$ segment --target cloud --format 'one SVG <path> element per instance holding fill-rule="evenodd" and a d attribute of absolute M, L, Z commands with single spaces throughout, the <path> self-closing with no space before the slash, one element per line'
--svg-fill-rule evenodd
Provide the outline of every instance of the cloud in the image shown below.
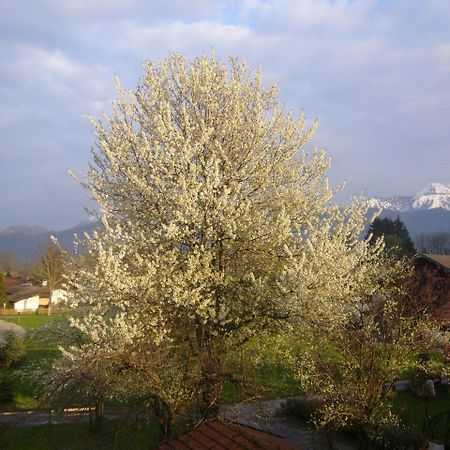
<path fill-rule="evenodd" d="M 141 73 L 140 65 L 144 60 L 162 58 L 170 51 L 180 51 L 191 57 L 214 50 L 220 59 L 238 55 L 254 67 L 261 63 L 265 82 L 279 82 L 283 104 L 295 111 L 302 109 L 310 120 L 319 118 L 319 130 L 313 143 L 328 148 L 333 158 L 332 180 L 336 183 L 345 178 L 349 181 L 349 192 L 365 190 L 372 195 L 411 194 L 430 181 L 447 181 L 450 170 L 448 118 L 450 114 L 450 13 L 447 0 L 369 0 L 362 2 L 347 0 L 299 0 L 187 1 L 101 0 L 40 0 L 28 3 L 26 15 L 18 2 L 3 0 L 0 21 L 0 128 L 2 135 L 0 151 L 11 163 L 0 167 L 0 189 L 16 200 L 31 190 L 42 193 L 40 207 L 29 207 L 30 222 L 63 227 L 76 223 L 81 204 L 87 200 L 77 188 L 69 189 L 70 181 L 62 183 L 68 166 L 78 171 L 86 167 L 93 138 L 85 117 L 108 111 L 114 97 L 113 78 L 117 73 L 126 87 L 134 87 Z M 70 197 L 63 216 L 47 214 L 56 191 L 41 181 L 45 167 L 64 192 Z M 10 217 L 0 219 L 0 227 L 16 221 L 12 202 Z M 25 178 L 27 185 L 11 189 L 9 182 Z"/>

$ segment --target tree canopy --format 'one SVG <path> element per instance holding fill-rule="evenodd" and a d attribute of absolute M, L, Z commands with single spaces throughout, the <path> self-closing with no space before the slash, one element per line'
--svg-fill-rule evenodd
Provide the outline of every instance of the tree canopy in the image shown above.
<path fill-rule="evenodd" d="M 371 242 L 376 242 L 381 237 L 385 238 L 384 239 L 386 250 L 390 251 L 399 257 L 412 257 L 416 252 L 413 242 L 406 227 L 398 215 L 395 220 L 386 217 L 382 218 L 377 217 L 370 225 L 368 230 L 367 237 L 371 236 Z"/>
<path fill-rule="evenodd" d="M 44 252 L 32 267 L 31 270 L 31 274 L 34 279 L 41 282 L 46 281 L 51 292 L 62 287 L 67 263 L 67 253 L 54 243 L 49 243 Z"/>
<path fill-rule="evenodd" d="M 100 229 L 86 239 L 89 266 L 79 265 L 69 272 L 68 285 L 74 305 L 90 307 L 90 314 L 71 323 L 87 336 L 83 346 L 66 348 L 66 364 L 87 364 L 91 356 L 101 370 L 110 370 L 108 377 L 102 372 L 101 379 L 113 377 L 118 383 L 107 382 L 108 389 L 155 394 L 172 407 L 199 397 L 206 410 L 214 411 L 227 373 L 223 368 L 223 356 L 250 338 L 276 330 L 286 330 L 304 320 L 336 324 L 351 314 L 353 304 L 359 304 L 389 281 L 395 268 L 383 264 L 381 239 L 372 247 L 362 238 L 367 205 L 359 200 L 346 207 L 335 206 L 327 177 L 330 161 L 322 150 L 304 148 L 316 126 L 307 127 L 303 114 L 296 118 L 279 106 L 277 87 L 264 87 L 260 73 L 255 74 L 242 62 L 232 59 L 227 66 L 213 56 L 196 58 L 189 63 L 182 55 L 171 54 L 165 61 L 144 63 L 144 75 L 135 91 L 128 91 L 117 83 L 118 98 L 112 114 L 94 124 L 97 140 L 88 177 L 80 180 L 100 206 Z M 62 376 L 70 372 L 61 368 Z"/>

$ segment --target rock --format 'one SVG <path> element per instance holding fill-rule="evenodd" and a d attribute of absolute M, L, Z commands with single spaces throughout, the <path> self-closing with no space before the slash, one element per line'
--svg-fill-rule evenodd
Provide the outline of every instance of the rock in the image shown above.
<path fill-rule="evenodd" d="M 0 344 L 4 343 L 7 335 L 9 332 L 13 332 L 22 338 L 25 336 L 26 332 L 24 328 L 16 324 L 12 323 L 2 320 L 0 320 Z"/>

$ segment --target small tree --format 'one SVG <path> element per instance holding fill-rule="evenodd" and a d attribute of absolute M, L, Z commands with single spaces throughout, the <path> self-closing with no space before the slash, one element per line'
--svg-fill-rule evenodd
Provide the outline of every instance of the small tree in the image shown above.
<path fill-rule="evenodd" d="M 20 276 L 24 271 L 24 267 L 22 263 L 18 257 L 13 251 L 9 250 L 0 251 L 0 268 L 5 272 L 11 276 Z"/>
<path fill-rule="evenodd" d="M 63 283 L 63 278 L 68 262 L 67 253 L 55 243 L 51 243 L 47 247 L 44 254 L 40 257 L 31 270 L 32 277 L 37 280 L 42 281 L 46 281 L 51 294 L 57 289 L 61 287 Z"/>
<path fill-rule="evenodd" d="M 13 364 L 20 360 L 25 354 L 25 346 L 22 339 L 18 335 L 12 331 L 7 332 L 4 344 L 0 346 L 0 366 L 4 368 L 9 368 Z"/>
<path fill-rule="evenodd" d="M 115 327 L 97 328 L 98 333 L 94 342 L 85 334 L 80 334 L 78 329 L 69 326 L 66 320 L 56 320 L 34 334 L 35 338 L 56 340 L 61 344 L 70 345 L 70 352 L 63 351 L 64 357 L 51 364 L 40 367 L 32 371 L 33 377 L 39 380 L 41 387 L 40 399 L 44 404 L 48 404 L 60 411 L 69 406 L 93 406 L 95 420 L 92 426 L 98 431 L 101 427 L 104 414 L 104 404 L 106 400 L 120 401 L 123 406 L 129 408 L 129 418 L 142 412 L 152 412 L 159 424 L 161 439 L 167 438 L 171 430 L 172 414 L 182 411 L 188 402 L 187 397 L 193 393 L 189 388 L 195 381 L 186 379 L 186 365 L 190 364 L 186 354 L 178 351 L 179 358 L 173 358 L 173 348 L 158 346 L 131 346 L 127 336 L 118 322 Z"/>
<path fill-rule="evenodd" d="M 426 316 L 419 314 L 413 317 L 408 311 L 403 310 L 402 304 L 390 298 L 386 300 L 369 301 L 356 311 L 354 319 L 345 326 L 333 329 L 320 326 L 312 326 L 306 330 L 302 328 L 302 341 L 307 336 L 308 346 L 304 346 L 304 352 L 298 355 L 298 376 L 302 386 L 308 393 L 321 394 L 325 400 L 315 415 L 315 422 L 320 428 L 356 430 L 364 449 L 370 441 L 382 443 L 385 448 L 397 448 L 393 443 L 385 442 L 395 430 L 401 430 L 400 419 L 393 414 L 389 397 L 395 381 L 399 379 L 405 371 L 420 367 L 423 371 L 425 363 L 416 358 L 417 352 L 424 352 L 441 347 L 445 340 L 442 335 Z M 403 435 L 403 444 L 407 441 Z"/>
<path fill-rule="evenodd" d="M 416 252 L 416 250 L 406 227 L 402 221 L 401 221 L 399 216 L 394 220 L 387 218 L 382 218 L 376 217 L 370 225 L 368 232 L 367 237 L 371 237 L 371 242 L 376 242 L 380 237 L 384 237 L 385 246 L 386 250 L 393 252 L 398 257 L 412 257 Z"/>

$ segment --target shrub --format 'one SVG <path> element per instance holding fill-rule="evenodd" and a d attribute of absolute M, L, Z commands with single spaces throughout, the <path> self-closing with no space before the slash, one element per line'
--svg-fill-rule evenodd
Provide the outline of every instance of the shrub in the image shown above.
<path fill-rule="evenodd" d="M 13 400 L 14 392 L 14 383 L 10 376 L 5 375 L 1 375 L 0 378 L 0 403 L 7 403 L 12 401 Z"/>
<path fill-rule="evenodd" d="M 7 334 L 5 342 L 0 348 L 0 366 L 4 368 L 9 368 L 13 364 L 20 360 L 25 354 L 25 347 L 23 341 L 15 332 L 9 331 Z"/>
<path fill-rule="evenodd" d="M 422 434 L 415 430 L 406 427 L 401 424 L 385 424 L 371 427 L 366 430 L 368 441 L 370 448 L 384 450 L 421 449 L 425 448 L 426 444 L 426 439 Z"/>
<path fill-rule="evenodd" d="M 289 415 L 305 420 L 310 420 L 317 411 L 323 406 L 325 402 L 325 397 L 318 395 L 310 395 L 308 396 L 303 396 L 295 397 L 287 399 L 281 403 L 281 408 L 283 413 Z"/>

